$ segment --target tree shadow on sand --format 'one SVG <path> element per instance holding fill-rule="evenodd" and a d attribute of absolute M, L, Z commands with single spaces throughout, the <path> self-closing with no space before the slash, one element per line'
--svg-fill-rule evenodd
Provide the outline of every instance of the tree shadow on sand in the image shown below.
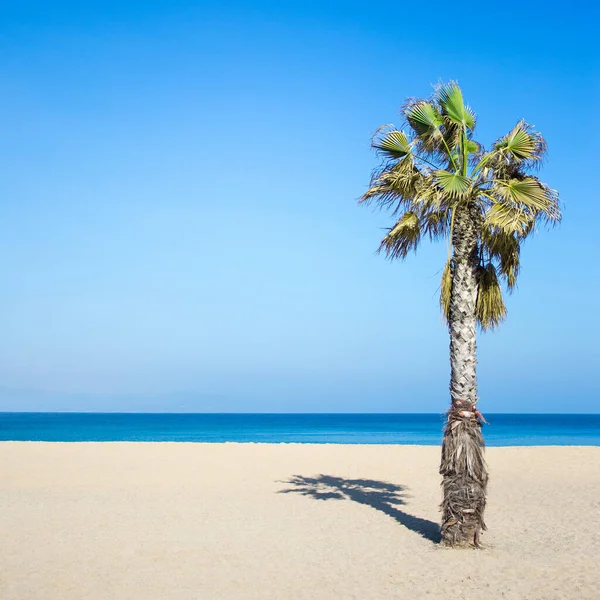
<path fill-rule="evenodd" d="M 405 527 L 418 534 L 427 540 L 437 543 L 441 538 L 439 527 L 437 523 L 411 515 L 398 508 L 406 504 L 406 486 L 381 481 L 365 479 L 349 479 L 321 474 L 315 477 L 308 477 L 296 475 L 284 483 L 293 487 L 281 490 L 277 493 L 297 493 L 318 500 L 350 500 L 373 508 L 389 516 Z"/>

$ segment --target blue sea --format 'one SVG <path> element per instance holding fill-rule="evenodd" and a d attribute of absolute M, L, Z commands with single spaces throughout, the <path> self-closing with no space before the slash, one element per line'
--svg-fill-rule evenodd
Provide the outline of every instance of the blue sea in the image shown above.
<path fill-rule="evenodd" d="M 73 413 L 0 413 L 0 441 L 44 441 L 67 442 L 96 441 L 199 442 L 327 443 L 359 444 L 403 444 L 436 445 L 441 442 L 444 415 L 430 414 L 195 414 Z M 484 426 L 484 435 L 488 446 L 584 445 L 600 447 L 600 415 L 512 414 L 486 414 L 489 425 Z"/>

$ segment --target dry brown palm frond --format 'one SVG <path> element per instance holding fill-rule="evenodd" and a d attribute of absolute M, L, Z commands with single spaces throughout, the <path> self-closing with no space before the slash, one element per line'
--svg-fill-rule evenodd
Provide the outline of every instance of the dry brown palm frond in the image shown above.
<path fill-rule="evenodd" d="M 440 307 L 443 315 L 447 323 L 449 323 L 450 315 L 450 305 L 452 286 L 452 260 L 448 259 L 442 274 L 440 290 Z"/>
<path fill-rule="evenodd" d="M 405 212 L 396 224 L 382 240 L 378 252 L 384 252 L 388 258 L 392 259 L 399 258 L 403 258 L 412 250 L 416 250 L 421 237 L 419 218 L 417 214 L 413 212 Z"/>
<path fill-rule="evenodd" d="M 498 261 L 499 265 L 499 275 L 505 280 L 509 293 L 514 289 L 520 268 L 520 238 L 514 234 L 510 234 L 498 229 L 494 229 L 484 226 L 482 230 L 482 244 L 485 249 L 492 258 Z"/>
<path fill-rule="evenodd" d="M 371 180 L 369 189 L 359 198 L 359 204 L 368 205 L 375 202 L 379 208 L 391 210 L 392 215 L 398 214 L 403 208 L 410 204 L 417 193 L 423 179 L 424 175 L 415 165 L 411 157 L 408 156 L 394 164 L 386 164 L 374 172 Z"/>
<path fill-rule="evenodd" d="M 504 319 L 506 315 L 506 309 L 502 295 L 502 292 L 494 265 L 490 262 L 485 266 L 479 268 L 478 281 L 478 292 L 476 306 L 476 310 L 478 321 L 482 329 L 492 329 L 499 325 Z"/>

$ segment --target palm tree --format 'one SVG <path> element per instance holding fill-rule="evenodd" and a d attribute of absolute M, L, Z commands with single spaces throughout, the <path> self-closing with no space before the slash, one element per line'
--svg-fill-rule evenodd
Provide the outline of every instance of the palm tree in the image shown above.
<path fill-rule="evenodd" d="M 451 373 L 450 388 L 451 402 L 444 431 L 440 472 L 443 477 L 442 543 L 449 546 L 479 546 L 479 534 L 485 529 L 484 514 L 488 473 L 483 453 L 482 416 L 477 408 L 476 349 L 476 327 L 486 330 L 496 327 L 506 316 L 501 283 L 511 292 L 515 287 L 520 265 L 520 251 L 523 240 L 533 232 L 538 223 L 556 223 L 561 217 L 557 193 L 531 173 L 543 160 L 546 149 L 545 139 L 524 121 L 519 121 L 511 131 L 496 141 L 488 152 L 473 139 L 476 120 L 475 113 L 464 103 L 462 91 L 456 82 L 436 86 L 431 99 L 410 99 L 402 109 L 406 132 L 386 125 L 375 133 L 372 145 L 383 158 L 383 165 L 373 173 L 370 186 L 359 201 L 365 204 L 373 203 L 391 211 L 396 221 L 382 240 L 378 250 L 391 259 L 405 258 L 424 238 L 448 240 L 448 257 L 441 279 L 440 305 L 449 328 Z"/>

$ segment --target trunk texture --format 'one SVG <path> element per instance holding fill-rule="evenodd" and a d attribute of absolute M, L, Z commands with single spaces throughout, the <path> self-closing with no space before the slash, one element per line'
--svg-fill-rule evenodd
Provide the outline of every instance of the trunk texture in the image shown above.
<path fill-rule="evenodd" d="M 476 306 L 478 287 L 478 234 L 479 216 L 476 209 L 464 206 L 457 209 L 453 233 L 453 245 L 452 284 L 449 319 L 451 375 L 450 391 L 451 403 L 444 432 L 440 473 L 443 477 L 442 529 L 442 544 L 455 547 L 479 547 L 479 533 L 485 529 L 484 516 L 488 475 L 483 453 L 484 445 L 481 429 L 481 416 L 476 407 L 477 400 L 476 359 Z"/>

